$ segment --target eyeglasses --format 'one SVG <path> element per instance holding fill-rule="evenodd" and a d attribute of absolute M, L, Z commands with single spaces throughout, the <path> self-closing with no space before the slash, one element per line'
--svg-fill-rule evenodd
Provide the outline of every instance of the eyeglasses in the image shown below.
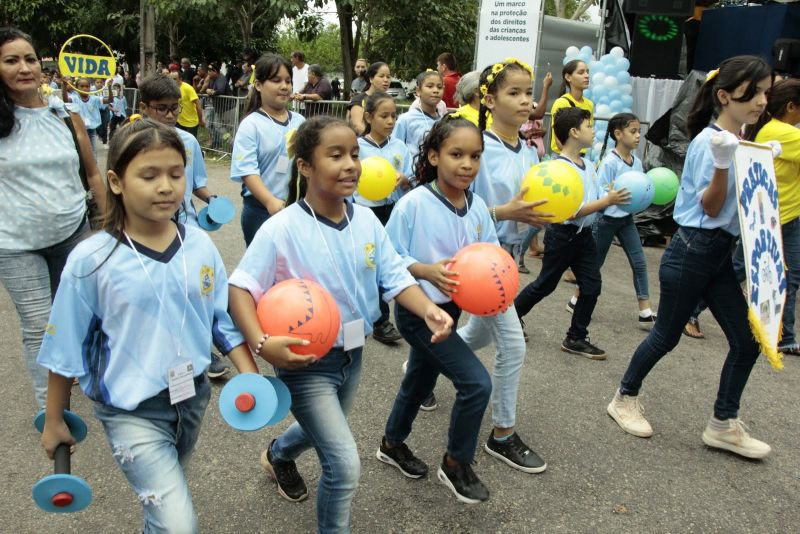
<path fill-rule="evenodd" d="M 146 104 L 149 108 L 156 112 L 159 116 L 165 116 L 170 112 L 174 115 L 178 115 L 182 109 L 182 105 L 178 104 L 171 106 L 162 105 L 154 106 Z"/>

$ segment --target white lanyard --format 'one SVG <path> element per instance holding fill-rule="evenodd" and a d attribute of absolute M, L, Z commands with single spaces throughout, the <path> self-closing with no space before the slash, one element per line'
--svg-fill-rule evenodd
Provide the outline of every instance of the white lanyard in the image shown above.
<path fill-rule="evenodd" d="M 454 215 L 458 221 L 458 230 L 459 228 L 458 237 L 459 243 L 458 250 L 469 244 L 468 241 L 469 228 L 465 221 L 469 210 L 468 200 L 465 191 L 464 194 L 465 208 L 466 212 L 464 217 L 458 216 L 458 209 L 439 189 L 434 180 L 431 184 L 432 190 L 439 195 L 452 206 Z"/>
<path fill-rule="evenodd" d="M 177 343 L 174 337 L 171 336 L 174 344 L 176 345 L 177 355 L 176 359 L 180 359 L 182 348 L 182 334 L 184 329 L 188 304 L 188 272 L 184 246 L 179 229 L 177 235 L 180 242 L 183 265 L 185 297 L 181 322 L 178 334 Z M 166 311 L 163 300 L 156 287 L 156 286 L 147 269 L 140 254 L 134 245 L 128 234 L 123 229 L 123 234 L 136 255 L 142 269 L 147 277 L 162 310 Z"/>
<path fill-rule="evenodd" d="M 315 221 L 319 235 L 324 244 L 331 261 L 335 273 L 340 282 L 342 290 L 352 313 L 357 316 L 359 315 L 356 304 L 351 300 L 347 285 L 338 267 L 333 254 L 325 237 L 320 224 L 313 209 L 307 201 L 303 199 L 304 204 L 308 207 Z M 347 213 L 346 207 L 344 214 L 348 223 L 348 227 L 353 253 L 353 268 L 355 284 L 354 290 L 356 303 L 358 300 L 358 274 L 357 257 L 351 222 Z"/>

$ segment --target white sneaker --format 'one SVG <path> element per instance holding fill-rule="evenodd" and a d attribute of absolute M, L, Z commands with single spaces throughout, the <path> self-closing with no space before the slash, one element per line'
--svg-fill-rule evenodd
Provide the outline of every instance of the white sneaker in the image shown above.
<path fill-rule="evenodd" d="M 404 375 L 406 374 L 408 365 L 408 360 L 405 360 L 402 365 L 402 370 Z"/>
<path fill-rule="evenodd" d="M 712 428 L 710 421 L 702 435 L 702 440 L 707 446 L 726 450 L 748 458 L 759 459 L 766 457 L 771 451 L 771 447 L 766 443 L 751 437 L 749 434 L 745 425 L 739 418 L 723 421 L 728 425 L 727 429 L 722 431 Z"/>
<path fill-rule="evenodd" d="M 608 404 L 607 409 L 608 414 L 612 417 L 623 430 L 635 436 L 645 438 L 652 436 L 653 432 L 652 427 L 643 415 L 644 410 L 637 396 L 623 395 L 617 390 L 612 401 Z"/>

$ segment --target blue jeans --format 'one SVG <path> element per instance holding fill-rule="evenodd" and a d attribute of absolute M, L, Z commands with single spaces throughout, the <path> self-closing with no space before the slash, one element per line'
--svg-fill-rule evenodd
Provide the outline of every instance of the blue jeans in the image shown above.
<path fill-rule="evenodd" d="M 96 146 L 97 138 L 97 129 L 87 129 L 87 135 L 88 135 L 93 154 L 96 160 L 97 154 Z"/>
<path fill-rule="evenodd" d="M 493 425 L 498 428 L 513 428 L 515 424 L 519 380 L 526 354 L 523 332 L 515 309 L 512 305 L 507 311 L 494 316 L 471 316 L 466 325 L 457 330 L 458 336 L 462 338 L 472 351 L 476 351 L 494 341 L 496 349 L 492 378 L 493 387 L 491 396 Z"/>
<path fill-rule="evenodd" d="M 272 449 L 273 457 L 281 461 L 292 461 L 312 447 L 316 450 L 322 469 L 317 492 L 317 511 L 318 533 L 350 532 L 350 505 L 358 485 L 360 474 L 360 463 L 357 447 L 346 418 L 355 398 L 360 379 L 362 362 L 362 347 L 347 352 L 334 348 L 324 358 L 305 368 L 297 370 L 276 369 L 276 374 L 289 388 L 292 398 L 291 410 L 296 420 L 275 442 Z"/>
<path fill-rule="evenodd" d="M 541 270 L 536 280 L 524 288 L 516 298 L 514 304 L 520 318 L 525 316 L 536 304 L 554 291 L 564 272 L 570 267 L 576 278 L 580 293 L 571 318 L 571 325 L 566 336 L 572 339 L 585 339 L 588 334 L 588 327 L 601 290 L 601 280 L 595 241 L 590 228 L 580 229 L 576 225 L 550 224 L 547 229 L 544 238 L 544 251 Z"/>
<path fill-rule="evenodd" d="M 633 216 L 629 215 L 621 218 L 603 216 L 594 224 L 593 231 L 597 248 L 598 260 L 600 267 L 604 264 L 608 251 L 612 243 L 614 236 L 618 237 L 633 272 L 634 286 L 638 300 L 649 300 L 649 292 L 647 266 L 639 235 L 633 220 Z"/>
<path fill-rule="evenodd" d="M 423 402 L 434 389 L 438 377 L 441 373 L 452 382 L 457 392 L 450 419 L 447 452 L 451 458 L 461 463 L 471 463 L 474 458 L 483 415 L 490 399 L 492 387 L 491 380 L 484 366 L 457 333 L 452 334 L 445 340 L 439 343 L 431 343 L 432 334 L 423 320 L 396 303 L 395 314 L 398 329 L 411 347 L 406 371 L 385 428 L 385 437 L 390 444 L 398 445 L 406 441 L 411 432 L 413 423 Z M 461 311 L 451 302 L 440 306 L 457 322 Z"/>
<path fill-rule="evenodd" d="M 523 265 L 524 263 L 524 258 L 525 254 L 529 248 L 531 243 L 536 236 L 541 230 L 539 227 L 531 226 L 525 237 L 522 242 L 519 255 L 518 264 Z"/>
<path fill-rule="evenodd" d="M 268 211 L 253 195 L 243 197 L 243 206 L 240 218 L 240 221 L 246 245 L 249 246 L 258 230 L 261 226 L 270 216 Z"/>
<path fill-rule="evenodd" d="M 39 365 L 36 361 L 50 313 L 51 305 L 60 281 L 62 271 L 70 252 L 89 233 L 89 224 L 85 217 L 74 233 L 62 242 L 40 250 L 25 251 L 0 249 L 0 279 L 10 296 L 20 318 L 23 345 L 28 371 L 31 377 L 38 406 L 43 409 L 46 403 L 48 371 Z"/>
<path fill-rule="evenodd" d="M 704 299 L 725 334 L 730 348 L 722 370 L 714 411 L 716 417 L 723 420 L 737 417 L 741 395 L 760 351 L 751 333 L 747 317 L 748 308 L 732 266 L 731 253 L 734 237 L 721 230 L 708 230 L 680 227 L 663 255 L 659 273 L 660 285 L 659 318 L 651 332 L 636 350 L 621 382 L 620 391 L 627 395 L 637 395 L 644 379 L 659 360 L 677 346 L 684 326 L 700 300 Z"/>
<path fill-rule="evenodd" d="M 198 533 L 198 525 L 184 471 L 192 453 L 199 434 L 204 414 L 210 399 L 211 389 L 208 377 L 204 374 L 195 379 L 196 396 L 171 406 L 168 389 L 142 402 L 135 410 L 127 411 L 95 403 L 95 415 L 103 425 L 113 456 L 142 505 L 144 517 L 144 533 Z"/>

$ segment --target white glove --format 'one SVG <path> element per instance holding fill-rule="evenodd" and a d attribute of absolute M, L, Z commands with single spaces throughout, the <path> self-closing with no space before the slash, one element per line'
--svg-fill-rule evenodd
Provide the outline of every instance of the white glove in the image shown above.
<path fill-rule="evenodd" d="M 723 130 L 711 136 L 711 150 L 715 168 L 724 170 L 729 168 L 732 162 L 734 154 L 739 145 L 739 141 L 738 137 L 730 132 Z"/>
<path fill-rule="evenodd" d="M 782 147 L 779 141 L 775 140 L 771 140 L 766 142 L 766 144 L 770 145 L 772 148 L 772 152 L 774 160 L 775 159 L 781 156 L 782 152 Z"/>

